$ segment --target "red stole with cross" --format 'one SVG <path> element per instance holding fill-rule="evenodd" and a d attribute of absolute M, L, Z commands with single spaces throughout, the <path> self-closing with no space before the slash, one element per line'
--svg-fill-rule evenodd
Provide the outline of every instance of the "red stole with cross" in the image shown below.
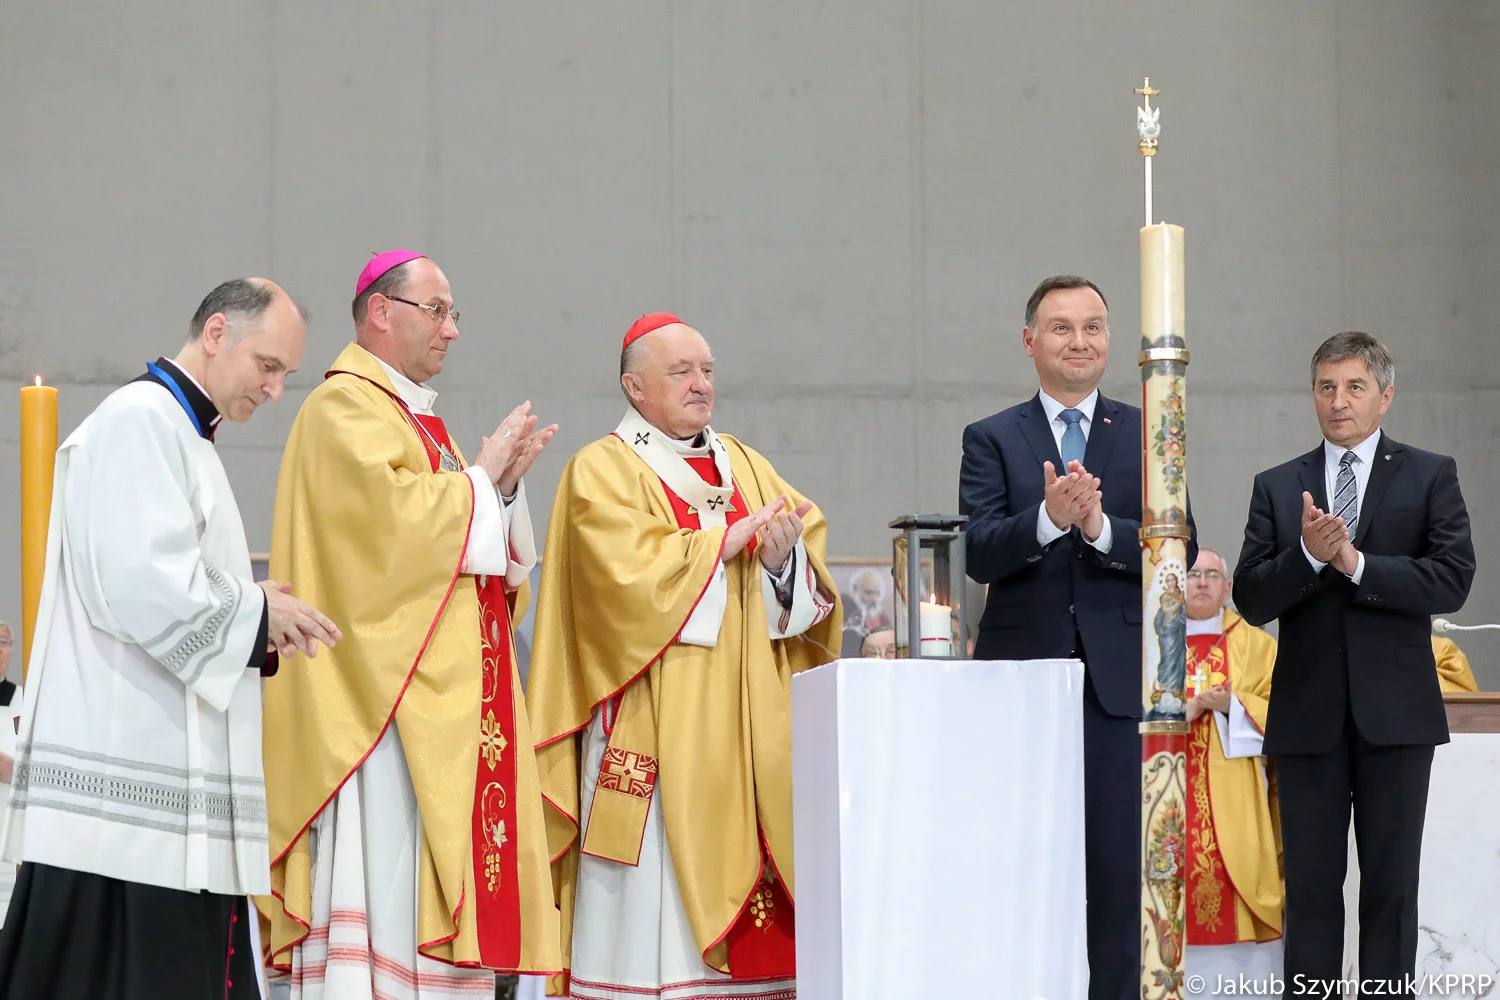
<path fill-rule="evenodd" d="M 756 979 L 787 978 L 795 975 L 795 921 L 793 904 L 769 858 L 762 839 L 761 875 L 726 936 L 729 970 L 732 979 Z M 702 529 L 698 513 L 662 482 L 679 527 L 697 530 Z M 713 455 L 698 457 L 685 457 L 685 461 L 710 485 L 722 485 Z M 726 514 L 726 525 L 732 525 L 749 513 L 738 485 L 734 484 L 733 496 Z M 753 554 L 757 540 L 753 539 L 746 550 L 747 555 Z"/>
<path fill-rule="evenodd" d="M 478 893 L 474 908 L 481 964 L 487 968 L 514 969 L 520 962 L 521 933 L 518 856 L 514 838 L 516 834 L 516 744 L 511 633 L 508 604 L 502 576 L 476 576 L 475 581 L 479 605 L 482 636 L 482 698 L 477 721 L 480 737 L 471 831 L 474 872 Z M 458 465 L 457 452 L 440 417 L 406 412 L 419 426 L 434 472 L 442 471 L 446 456 L 450 470 Z"/>
<path fill-rule="evenodd" d="M 1233 944 L 1238 942 L 1234 887 L 1218 847 L 1210 798 L 1209 756 L 1216 723 L 1211 710 L 1194 720 L 1188 742 L 1187 765 L 1187 788 L 1188 868 L 1187 943 L 1193 945 Z M 1225 635 L 1203 634 L 1188 636 L 1187 663 L 1189 679 L 1201 669 L 1205 688 L 1228 682 L 1230 675 Z"/>

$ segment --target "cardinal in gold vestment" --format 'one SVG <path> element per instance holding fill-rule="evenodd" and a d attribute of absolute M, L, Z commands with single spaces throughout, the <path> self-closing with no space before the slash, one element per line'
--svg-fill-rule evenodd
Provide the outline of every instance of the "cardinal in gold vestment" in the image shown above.
<path fill-rule="evenodd" d="M 578 451 L 563 473 L 549 524 L 528 692 L 534 727 L 571 997 L 782 998 L 795 996 L 795 889 L 792 858 L 790 684 L 793 673 L 836 659 L 841 626 L 836 587 L 824 563 L 825 524 L 820 514 L 759 453 L 711 429 L 714 361 L 702 336 L 672 315 L 650 313 L 630 328 L 622 353 L 621 383 L 632 406 L 614 433 Z"/>
<path fill-rule="evenodd" d="M 301 407 L 285 450 L 278 485 L 271 558 L 274 573 L 344 622 L 345 642 L 317 659 L 289 658 L 265 691 L 265 757 L 274 899 L 263 900 L 272 966 L 289 978 L 293 998 L 383 997 L 404 1000 L 493 995 L 495 970 L 550 974 L 562 969 L 531 736 L 510 632 L 535 555 L 521 477 L 556 428 L 537 431 L 527 403 L 515 409 L 468 466 L 433 407 L 437 394 L 422 384 L 438 372 L 459 329 L 447 280 L 435 263 L 409 250 L 378 255 L 359 277 L 353 306 L 358 342 L 347 347 Z"/>

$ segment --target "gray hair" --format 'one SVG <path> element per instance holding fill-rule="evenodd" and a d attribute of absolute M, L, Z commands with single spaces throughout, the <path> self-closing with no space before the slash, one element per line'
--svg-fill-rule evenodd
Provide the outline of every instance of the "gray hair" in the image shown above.
<path fill-rule="evenodd" d="M 389 297 L 400 295 L 405 293 L 413 261 L 407 261 L 388 270 L 373 282 L 354 298 L 351 305 L 353 319 L 356 324 L 362 323 L 366 316 L 370 297 L 379 294 Z"/>
<path fill-rule="evenodd" d="M 261 317 L 275 300 L 277 290 L 271 284 L 246 278 L 238 278 L 223 282 L 211 291 L 201 302 L 191 320 L 188 339 L 192 341 L 200 338 L 208 320 L 215 314 L 223 314 L 231 327 L 231 338 L 237 340 L 241 331 L 234 329 L 241 320 L 255 320 Z M 304 322 L 308 321 L 309 313 L 305 306 L 294 302 Z"/>
<path fill-rule="evenodd" d="M 643 338 L 638 338 L 622 351 L 620 358 L 620 386 L 621 390 L 629 401 L 633 402 L 623 383 L 623 376 L 628 373 L 638 375 L 642 372 L 649 349 Z"/>
<path fill-rule="evenodd" d="M 1357 358 L 1364 361 L 1376 379 L 1379 390 L 1383 392 L 1395 382 L 1395 361 L 1389 349 L 1370 334 L 1356 331 L 1346 331 L 1331 336 L 1318 347 L 1313 356 L 1310 368 L 1311 381 L 1316 385 L 1318 370 L 1321 365 Z"/>

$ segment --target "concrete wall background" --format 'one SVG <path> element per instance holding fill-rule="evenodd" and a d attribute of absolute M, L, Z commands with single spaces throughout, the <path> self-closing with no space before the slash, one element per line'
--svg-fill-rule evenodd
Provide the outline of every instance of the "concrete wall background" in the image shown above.
<path fill-rule="evenodd" d="M 1500 390 L 1494 323 L 1500 312 L 1500 122 L 1491 105 L 1499 86 L 1500 7 L 1471 0 L 1266 0 L 1249 6 L 1150 0 L 1131 5 L 886 1 L 733 4 L 703 0 L 467 2 L 90 1 L 0 6 L 0 394 L 41 372 L 61 389 L 62 434 L 146 360 L 175 348 L 198 299 L 225 276 L 269 274 L 313 307 L 307 360 L 287 401 L 220 435 L 255 549 L 267 546 L 276 464 L 299 399 L 351 334 L 346 305 L 370 251 L 414 244 L 443 263 L 467 319 L 449 371 L 438 380 L 443 415 L 469 448 L 523 397 L 563 429 L 531 478 L 541 517 L 565 457 L 614 426 L 623 405 L 613 381 L 620 334 L 642 311 L 676 309 L 707 334 L 721 362 L 718 426 L 751 441 L 829 512 L 835 555 L 888 554 L 887 520 L 904 510 L 954 510 L 961 427 L 1032 392 L 1035 376 L 1018 342 L 1024 298 L 1038 278 L 1062 270 L 1093 275 L 1111 298 L 1115 351 L 1105 392 L 1137 399 L 1139 174 L 1130 91 L 1146 72 L 1163 91 L 1163 151 L 1157 162 L 1157 216 L 1187 227 L 1192 487 L 1204 542 L 1237 554 L 1252 474 L 1318 442 L 1305 369 L 1315 343 L 1342 327 L 1372 330 L 1398 354 L 1398 397 L 1386 426 L 1398 439 L 1458 456 L 1482 566 L 1466 619 L 1500 618 L 1500 523 L 1493 511 Z M 0 421 L 0 617 L 19 612 L 16 410 L 4 403 Z M 1486 687 L 1500 687 L 1500 641 L 1464 640 Z"/>

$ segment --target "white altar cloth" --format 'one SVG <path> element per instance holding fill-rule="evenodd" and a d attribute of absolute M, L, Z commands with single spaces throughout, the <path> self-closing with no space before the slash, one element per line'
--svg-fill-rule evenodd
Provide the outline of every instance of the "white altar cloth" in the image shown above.
<path fill-rule="evenodd" d="M 792 680 L 798 993 L 800 1000 L 911 1000 L 918 997 L 989 997 L 1084 1000 L 1087 992 L 1082 731 L 1083 666 L 1076 660 L 1007 662 L 840 659 Z"/>

